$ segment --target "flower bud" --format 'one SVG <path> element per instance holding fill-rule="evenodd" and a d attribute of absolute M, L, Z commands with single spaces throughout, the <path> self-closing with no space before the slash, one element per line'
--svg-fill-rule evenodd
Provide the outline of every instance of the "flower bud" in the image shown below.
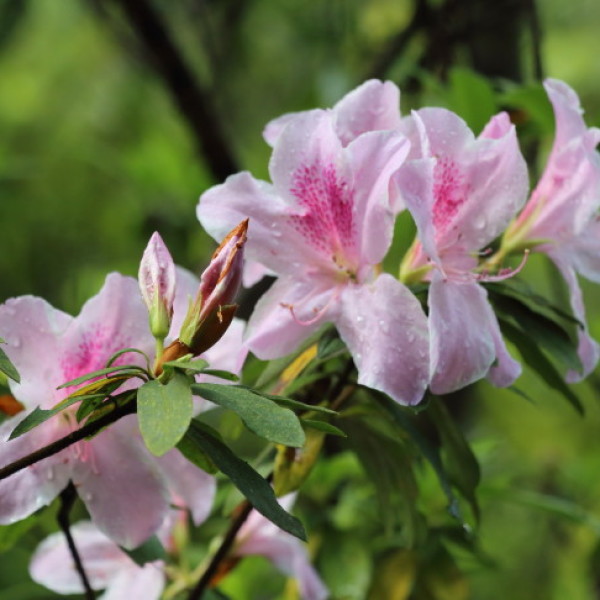
<path fill-rule="evenodd" d="M 179 341 L 187 346 L 194 355 L 200 354 L 215 344 L 225 332 L 229 326 L 237 308 L 233 302 L 241 284 L 243 265 L 243 249 L 246 239 L 248 220 L 246 219 L 227 235 L 213 255 L 210 264 L 201 276 L 199 290 L 195 300 L 191 303 L 181 329 Z"/>
<path fill-rule="evenodd" d="M 173 305 L 175 294 L 176 275 L 174 262 L 167 248 L 159 234 L 155 232 L 152 236 L 144 252 L 140 265 L 138 278 L 142 296 L 148 308 L 150 328 L 154 337 L 162 341 L 168 334 L 173 313 Z"/>

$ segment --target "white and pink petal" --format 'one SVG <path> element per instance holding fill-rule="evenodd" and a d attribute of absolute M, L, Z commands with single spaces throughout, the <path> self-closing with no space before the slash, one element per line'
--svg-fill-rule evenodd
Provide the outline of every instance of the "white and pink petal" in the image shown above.
<path fill-rule="evenodd" d="M 334 321 L 342 338 L 348 347 L 358 371 L 358 382 L 368 387 L 384 392 L 400 404 L 415 405 L 421 401 L 429 381 L 429 347 L 427 319 L 418 299 L 402 284 L 390 275 L 382 273 L 373 283 L 348 285 L 341 294 L 341 312 Z"/>
<path fill-rule="evenodd" d="M 72 480 L 92 519 L 99 529 L 124 548 L 134 548 L 142 543 L 158 530 L 167 514 L 169 505 L 169 494 L 159 467 L 152 459 L 146 450 L 140 437 L 131 435 L 131 422 L 135 416 L 125 418 L 99 434 L 85 445 L 84 453 L 73 467 Z"/>

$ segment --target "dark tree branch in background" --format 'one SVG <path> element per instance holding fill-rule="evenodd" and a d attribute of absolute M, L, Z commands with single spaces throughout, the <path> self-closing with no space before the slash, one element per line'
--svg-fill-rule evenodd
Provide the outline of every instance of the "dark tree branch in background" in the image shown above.
<path fill-rule="evenodd" d="M 18 472 L 29 466 L 34 464 L 57 453 L 73 444 L 99 432 L 100 430 L 127 415 L 135 413 L 135 402 L 129 402 L 128 404 L 116 408 L 105 415 L 90 423 L 86 423 L 83 427 L 74 431 L 52 443 L 37 450 L 28 455 L 5 466 L 0 469 L 0 481 Z"/>
<path fill-rule="evenodd" d="M 213 174 L 216 180 L 220 181 L 240 170 L 226 140 L 215 111 L 209 98 L 201 88 L 193 72 L 171 38 L 160 16 L 148 0 L 113 0 L 121 9 L 131 27 L 136 34 L 146 57 L 161 77 L 179 109 L 186 119 L 191 129 L 202 157 Z"/>
<path fill-rule="evenodd" d="M 84 593 L 86 600 L 95 600 L 96 596 L 91 586 L 83 564 L 70 529 L 70 512 L 77 497 L 77 492 L 72 482 L 60 493 L 61 505 L 57 515 L 57 521 L 66 538 L 71 555 L 85 591 Z"/>
<path fill-rule="evenodd" d="M 237 534 L 247 519 L 253 508 L 249 501 L 244 501 L 240 507 L 238 514 L 232 522 L 216 553 L 213 556 L 207 568 L 196 585 L 188 596 L 188 600 L 200 600 L 205 591 L 207 590 L 216 574 L 217 574 L 222 563 L 227 557 L 235 541 Z"/>

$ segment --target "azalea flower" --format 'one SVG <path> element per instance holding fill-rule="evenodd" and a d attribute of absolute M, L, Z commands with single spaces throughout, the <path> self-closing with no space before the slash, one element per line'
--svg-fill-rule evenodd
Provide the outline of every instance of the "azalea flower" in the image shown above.
<path fill-rule="evenodd" d="M 494 385 L 509 386 L 520 373 L 521 367 L 508 353 L 502 338 L 497 319 L 487 299 L 487 292 L 477 281 L 495 279 L 477 272 L 478 253 L 498 236 L 525 201 L 528 186 L 526 164 L 520 152 L 514 128 L 505 113 L 494 116 L 477 139 L 458 115 L 444 109 L 428 108 L 417 111 L 403 121 L 402 128 L 412 142 L 411 154 L 394 179 L 401 198 L 417 223 L 418 239 L 405 258 L 400 274 L 405 282 L 430 281 L 428 297 L 431 363 L 431 391 L 441 395 L 459 389 L 487 375 Z"/>
<path fill-rule="evenodd" d="M 237 174 L 203 194 L 198 209 L 199 219 L 209 233 L 217 239 L 243 218 L 250 217 L 246 253 L 279 277 L 258 303 L 248 325 L 246 344 L 261 359 L 272 359 L 289 353 L 324 323 L 333 322 L 351 352 L 362 384 L 383 391 L 400 403 L 415 404 L 421 400 L 428 381 L 428 347 L 426 318 L 419 303 L 406 287 L 389 274 L 380 274 L 378 265 L 388 250 L 392 237 L 394 218 L 389 205 L 388 187 L 391 176 L 404 161 L 409 149 L 408 141 L 396 131 L 366 132 L 344 147 L 335 130 L 331 112 L 317 110 L 296 115 L 278 135 L 269 167 L 273 184 L 256 180 L 248 173 Z"/>
<path fill-rule="evenodd" d="M 276 568 L 289 577 L 294 577 L 298 582 L 300 594 L 303 600 L 324 600 L 329 597 L 328 590 L 311 564 L 305 544 L 293 536 L 283 531 L 259 513 L 253 510 L 239 532 L 232 550 L 232 556 L 237 557 L 256 555 L 263 556 L 272 562 Z M 278 500 L 285 510 L 290 510 L 295 500 L 295 494 L 290 494 Z"/>
<path fill-rule="evenodd" d="M 400 123 L 400 89 L 392 82 L 373 79 L 365 82 L 347 94 L 329 110 L 332 120 L 334 129 L 342 145 L 346 146 L 360 135 L 370 131 L 399 129 Z M 274 146 L 284 128 L 294 119 L 305 115 L 310 111 L 304 111 L 285 114 L 269 122 L 263 132 L 264 139 L 270 146 Z M 259 262 L 248 260 L 244 269 L 243 282 L 244 286 L 250 287 L 267 275 L 275 274 Z"/>
<path fill-rule="evenodd" d="M 362 134 L 367 132 L 381 130 L 394 130 L 400 128 L 400 89 L 392 82 L 373 79 L 366 81 L 347 94 L 330 109 L 334 129 L 343 146 L 347 145 Z M 271 146 L 275 146 L 276 142 L 286 125 L 296 118 L 305 115 L 307 111 L 285 114 L 269 122 L 263 132 L 264 139 Z"/>
<path fill-rule="evenodd" d="M 504 236 L 502 251 L 506 253 L 525 247 L 547 254 L 557 266 L 569 287 L 571 304 L 574 315 L 584 324 L 579 333 L 579 344 L 578 351 L 583 367 L 582 373 L 568 372 L 567 381 L 574 382 L 580 380 L 593 370 L 600 356 L 600 346 L 590 337 L 586 322 L 582 294 L 577 278 L 577 273 L 595 282 L 600 282 L 600 222 L 598 214 L 600 203 L 600 157 L 596 149 L 600 139 L 600 129 L 587 127 L 582 116 L 583 112 L 576 94 L 568 85 L 561 81 L 550 79 L 543 83 L 553 107 L 556 121 L 555 140 L 545 170 L 522 213 L 509 228 Z"/>
<path fill-rule="evenodd" d="M 99 600 L 122 600 L 126 598 L 150 600 L 159 600 L 165 585 L 164 561 L 155 561 L 139 566 L 120 548 L 91 522 L 81 521 L 72 526 L 71 531 L 89 581 L 91 588 L 95 590 L 106 590 Z M 29 570 L 33 580 L 59 594 L 79 594 L 84 592 L 80 576 L 76 569 L 64 535 L 61 531 L 49 536 L 38 546 L 31 560 Z"/>
<path fill-rule="evenodd" d="M 202 522 L 210 511 L 215 489 L 214 479 L 187 461 L 176 449 L 159 458 L 152 457 L 143 444 L 134 414 L 120 420 L 91 439 L 80 442 L 15 474 L 0 482 L 0 523 L 10 523 L 23 519 L 50 502 L 72 481 L 97 527 L 120 545 L 130 548 L 139 545 L 160 527 L 168 510 L 170 493 L 176 493 L 189 506 L 196 524 Z M 112 354 L 124 348 L 133 347 L 152 355 L 153 338 L 148 328 L 147 312 L 134 279 L 111 273 L 100 292 L 85 304 L 79 316 L 74 318 L 54 308 L 40 298 L 28 296 L 8 300 L 0 309 L 0 328 L 7 343 L 6 352 L 21 374 L 21 384 L 11 383 L 12 393 L 28 410 L 0 425 L 0 465 L 4 466 L 66 435 L 78 427 L 74 415 L 76 408 L 68 409 L 14 440 L 8 439 L 17 424 L 34 408 L 50 409 L 70 393 L 69 389 L 56 390 L 62 383 L 103 367 Z M 188 297 L 198 289 L 198 279 L 181 269 L 177 269 L 177 292 L 171 335 L 178 331 L 188 305 Z M 241 327 L 238 323 L 221 341 L 221 347 L 229 346 L 230 359 L 225 363 L 213 363 L 216 368 L 240 367 Z M 142 364 L 144 359 L 136 352 L 120 356 L 115 364 Z M 139 380 L 135 379 L 127 385 L 139 385 Z M 211 361 L 211 351 L 202 356 Z"/>

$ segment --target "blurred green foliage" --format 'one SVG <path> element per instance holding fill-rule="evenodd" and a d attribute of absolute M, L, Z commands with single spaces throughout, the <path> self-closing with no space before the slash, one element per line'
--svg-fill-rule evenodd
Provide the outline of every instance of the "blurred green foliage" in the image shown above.
<path fill-rule="evenodd" d="M 194 212 L 199 193 L 216 182 L 195 149 L 195 142 L 161 82 L 135 50 L 131 34 L 116 8 L 106 1 L 4 0 L 0 5 L 0 298 L 33 293 L 70 312 L 77 312 L 83 301 L 98 289 L 107 271 L 116 270 L 133 275 L 151 232 L 159 230 L 178 263 L 198 272 L 215 245 L 198 225 Z M 480 383 L 462 394 L 444 400 L 472 442 L 481 465 L 479 555 L 445 539 L 426 545 L 427 552 L 417 556 L 402 537 L 384 535 L 371 480 L 355 456 L 346 450 L 322 461 L 308 482 L 298 509 L 313 537 L 311 549 L 317 565 L 336 598 L 357 599 L 403 598 L 412 585 L 427 598 L 593 600 L 600 583 L 600 455 L 596 449 L 600 422 L 600 379 L 597 374 L 575 388 L 587 411 L 583 418 L 527 370 L 517 384 L 532 400 Z M 383 49 L 411 20 L 414 4 L 408 0 L 223 1 L 163 0 L 155 3 L 217 109 L 226 137 L 242 167 L 266 178 L 269 149 L 259 136 L 266 121 L 284 112 L 332 104 L 369 74 Z M 387 72 L 403 88 L 402 111 L 428 104 L 449 106 L 479 130 L 493 111 L 507 107 L 520 116 L 519 132 L 525 144 L 541 137 L 538 171 L 551 142 L 553 121 L 546 98 L 528 69 L 523 83 L 490 81 L 474 71 L 460 55 L 443 81 L 433 72 L 421 71 L 416 63 L 421 39 L 416 35 Z M 589 124 L 600 124 L 599 3 L 592 0 L 540 0 L 541 52 L 546 75 L 566 80 L 580 94 Z M 0 600 L 29 600 L 56 597 L 28 580 L 27 563 L 40 538 L 56 528 L 52 506 L 37 520 L 0 529 Z M 294 589 L 262 559 L 250 558 L 225 580 L 221 588 L 237 600 L 294 596 Z M 424 463 L 418 470 L 419 503 L 441 528 L 451 523 L 434 471 Z M 522 275 L 540 292 L 564 304 L 565 292 L 543 257 L 532 257 Z M 584 284 L 592 333 L 600 340 L 600 314 L 597 288 Z M 400 219 L 393 254 L 385 263 L 392 266 L 411 240 L 400 236 L 415 229 Z M 219 515 L 206 526 L 207 537 L 218 530 Z M 531 60 L 527 38 L 521 45 L 525 63 Z"/>

